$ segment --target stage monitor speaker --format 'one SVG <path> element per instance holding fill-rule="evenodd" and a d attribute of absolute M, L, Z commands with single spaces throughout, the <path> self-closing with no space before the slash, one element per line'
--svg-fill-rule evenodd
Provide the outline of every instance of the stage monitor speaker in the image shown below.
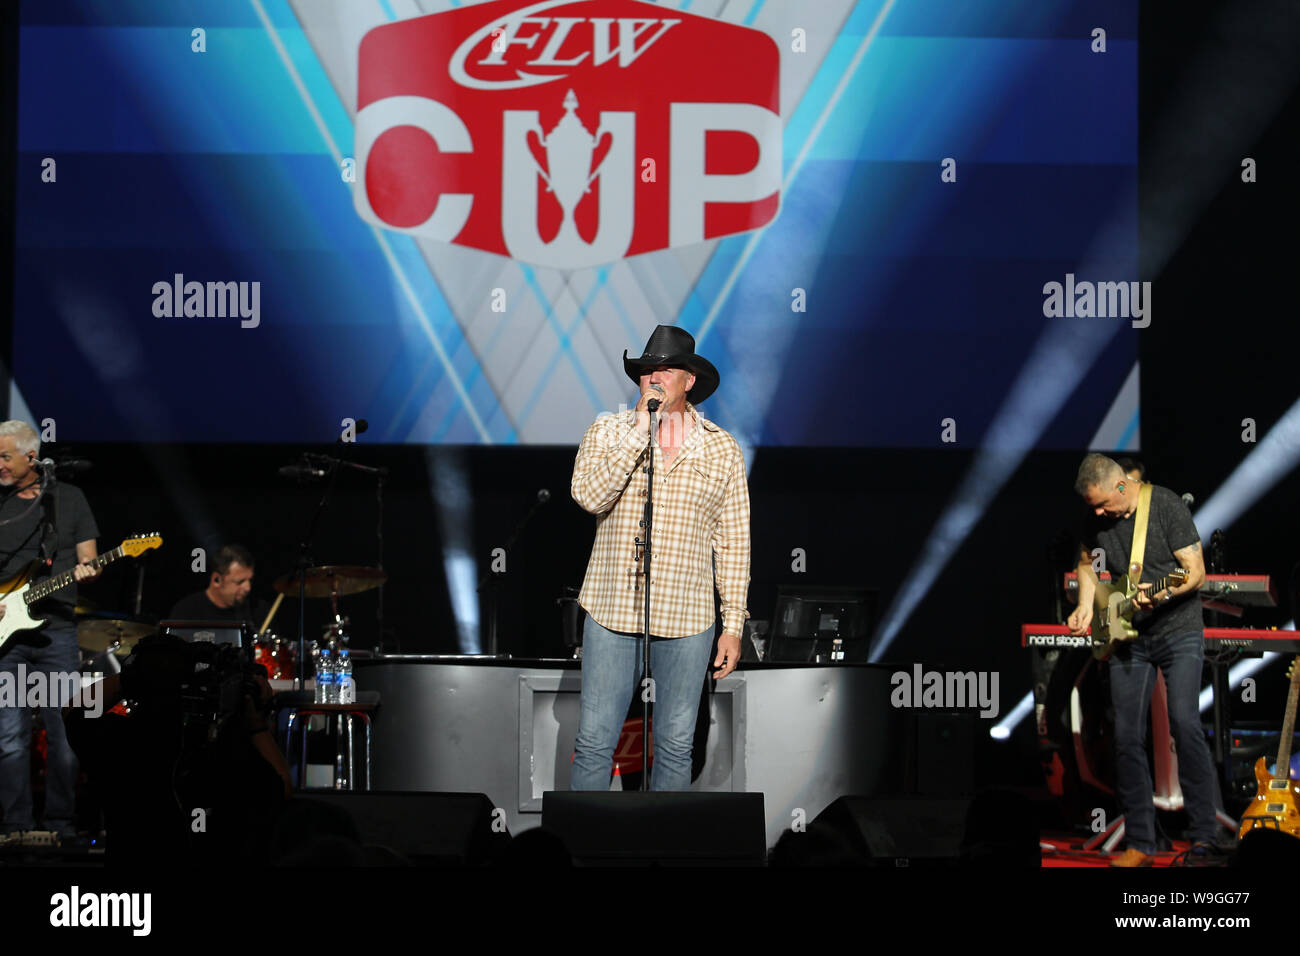
<path fill-rule="evenodd" d="M 937 799 L 878 799 L 856 796 L 845 796 L 838 799 L 817 816 L 813 825 L 819 829 L 832 831 L 851 849 L 874 865 L 954 864 L 959 857 L 969 801 Z"/>
<path fill-rule="evenodd" d="M 543 827 L 562 838 L 576 865 L 763 866 L 766 858 L 766 830 L 763 793 L 651 792 L 592 792 L 550 791 L 543 794 Z"/>
<path fill-rule="evenodd" d="M 510 836 L 504 828 L 504 820 L 493 830 L 493 803 L 484 793 L 430 792 L 360 792 L 315 790 L 303 794 L 304 800 L 321 801 L 346 810 L 355 822 L 362 844 L 390 848 L 416 865 L 481 865 L 492 861 L 509 846 Z"/>

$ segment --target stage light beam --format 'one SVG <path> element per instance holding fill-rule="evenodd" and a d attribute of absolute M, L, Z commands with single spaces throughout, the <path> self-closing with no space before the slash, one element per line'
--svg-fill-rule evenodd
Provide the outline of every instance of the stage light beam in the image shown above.
<path fill-rule="evenodd" d="M 431 496 L 437 509 L 443 547 L 444 567 L 453 613 L 456 620 L 460 653 L 481 654 L 478 595 L 476 589 L 476 570 L 472 552 L 471 517 L 473 504 L 461 451 L 453 446 L 438 446 L 425 449 L 426 466 L 431 479 Z"/>

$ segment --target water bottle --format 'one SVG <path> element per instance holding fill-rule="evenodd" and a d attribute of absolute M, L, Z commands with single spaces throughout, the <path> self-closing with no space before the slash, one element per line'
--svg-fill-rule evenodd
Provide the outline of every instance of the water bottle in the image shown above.
<path fill-rule="evenodd" d="M 340 673 L 341 657 L 333 657 L 330 661 L 325 693 L 325 703 L 335 704 L 339 702 Z"/>
<path fill-rule="evenodd" d="M 354 704 L 356 699 L 353 672 L 353 665 L 347 649 L 340 650 L 340 657 L 336 677 L 336 682 L 338 689 L 337 702 L 341 704 Z"/>
<path fill-rule="evenodd" d="M 333 674 L 333 667 L 328 648 L 322 648 L 317 651 L 315 662 L 315 703 L 328 703 Z"/>

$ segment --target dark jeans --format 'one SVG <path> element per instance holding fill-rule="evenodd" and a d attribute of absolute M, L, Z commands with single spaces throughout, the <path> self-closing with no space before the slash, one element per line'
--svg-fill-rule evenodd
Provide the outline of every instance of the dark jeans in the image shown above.
<path fill-rule="evenodd" d="M 4 832 L 35 829 L 32 798 L 30 749 L 32 737 L 32 711 L 24 706 L 0 706 L 0 808 L 4 814 L 0 826 Z M 19 633 L 0 656 L 0 671 L 18 675 L 20 663 L 28 675 L 37 671 L 70 673 L 81 671 L 75 624 L 51 617 L 43 629 Z M 61 712 L 55 705 L 41 708 L 48 741 L 45 807 L 45 827 L 65 833 L 75 830 L 75 787 L 78 763 L 68 741 Z M 26 686 L 18 686 L 19 705 L 26 700 Z"/>
<path fill-rule="evenodd" d="M 1163 672 L 1167 691 L 1170 730 L 1176 745 L 1179 779 L 1193 841 L 1213 841 L 1216 835 L 1217 778 L 1198 712 L 1203 659 L 1203 635 L 1199 630 L 1168 637 L 1139 639 L 1119 647 L 1110 661 L 1110 683 L 1116 735 L 1116 795 L 1125 820 L 1127 846 L 1151 855 L 1156 849 L 1153 785 L 1145 745 L 1151 697 L 1154 689 L 1157 667 Z"/>

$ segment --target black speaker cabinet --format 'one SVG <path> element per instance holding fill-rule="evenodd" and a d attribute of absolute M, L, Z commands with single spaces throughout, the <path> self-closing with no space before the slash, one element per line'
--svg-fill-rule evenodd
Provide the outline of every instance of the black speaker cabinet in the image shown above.
<path fill-rule="evenodd" d="M 875 799 L 866 797 L 846 796 L 836 800 L 816 818 L 813 825 L 833 832 L 851 849 L 875 865 L 952 864 L 959 857 L 969 801 L 918 798 Z"/>
<path fill-rule="evenodd" d="M 653 792 L 589 792 L 551 791 L 543 794 L 543 826 L 563 839 L 576 865 L 761 866 L 765 864 L 766 836 L 763 795 L 758 793 Z"/>
<path fill-rule="evenodd" d="M 363 844 L 390 848 L 417 865 L 481 865 L 495 860 L 510 842 L 510 834 L 504 830 L 504 817 L 493 831 L 493 804 L 485 794 L 445 792 L 376 792 L 312 791 L 304 798 L 328 803 L 346 810 L 355 822 Z"/>

